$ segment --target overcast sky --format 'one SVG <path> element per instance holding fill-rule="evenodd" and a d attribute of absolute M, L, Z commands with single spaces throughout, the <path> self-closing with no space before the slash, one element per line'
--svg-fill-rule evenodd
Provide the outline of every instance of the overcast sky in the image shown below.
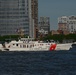
<path fill-rule="evenodd" d="M 39 17 L 42 16 L 46 16 L 50 17 L 50 30 L 54 30 L 53 29 L 57 30 L 58 28 L 58 17 L 64 16 L 68 16 L 75 15 L 76 17 L 76 0 L 38 0 L 39 4 L 38 5 L 39 8 L 38 9 L 39 13 L 38 11 L 39 15 L 38 13 Z"/>

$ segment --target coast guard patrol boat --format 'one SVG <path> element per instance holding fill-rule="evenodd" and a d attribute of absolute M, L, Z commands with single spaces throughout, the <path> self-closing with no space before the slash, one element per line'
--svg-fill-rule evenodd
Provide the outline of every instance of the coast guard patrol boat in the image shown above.
<path fill-rule="evenodd" d="M 4 45 L 0 45 L 0 50 L 5 51 L 46 51 L 59 50 L 68 50 L 72 47 L 72 43 L 58 44 L 54 42 L 56 41 L 51 40 L 50 42 L 38 41 L 34 41 L 33 38 L 21 38 L 21 39 L 17 41 L 15 40 L 12 41 L 8 43 L 6 41 Z"/>

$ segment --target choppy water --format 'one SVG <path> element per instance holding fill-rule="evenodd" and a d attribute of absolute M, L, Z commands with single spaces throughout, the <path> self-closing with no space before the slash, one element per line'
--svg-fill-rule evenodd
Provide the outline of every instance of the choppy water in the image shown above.
<path fill-rule="evenodd" d="M 43 52 L 0 52 L 0 75 L 76 75 L 76 51 L 75 51 L 69 50 L 71 51 L 49 51 L 45 52 L 47 51 Z"/>

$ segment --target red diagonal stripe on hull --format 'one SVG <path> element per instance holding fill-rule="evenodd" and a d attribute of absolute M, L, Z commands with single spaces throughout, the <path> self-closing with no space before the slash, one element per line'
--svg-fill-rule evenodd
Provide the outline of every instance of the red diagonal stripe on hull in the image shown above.
<path fill-rule="evenodd" d="M 50 49 L 50 51 L 55 50 L 56 46 L 56 44 L 51 44 L 49 51 Z"/>

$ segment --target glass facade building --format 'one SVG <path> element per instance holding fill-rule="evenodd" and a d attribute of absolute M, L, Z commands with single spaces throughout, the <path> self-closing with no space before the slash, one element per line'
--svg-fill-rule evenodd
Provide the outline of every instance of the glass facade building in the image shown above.
<path fill-rule="evenodd" d="M 31 0 L 0 0 L 0 35 L 14 35 L 18 34 L 17 30 L 18 32 L 18 29 L 22 28 L 24 30 L 24 34 L 26 35 L 30 35 L 28 36 L 33 37 L 34 35 L 33 36 L 34 32 L 33 29 L 34 31 L 34 25 L 33 20 L 31 16 L 31 12 L 32 14 L 31 9 Z"/>

